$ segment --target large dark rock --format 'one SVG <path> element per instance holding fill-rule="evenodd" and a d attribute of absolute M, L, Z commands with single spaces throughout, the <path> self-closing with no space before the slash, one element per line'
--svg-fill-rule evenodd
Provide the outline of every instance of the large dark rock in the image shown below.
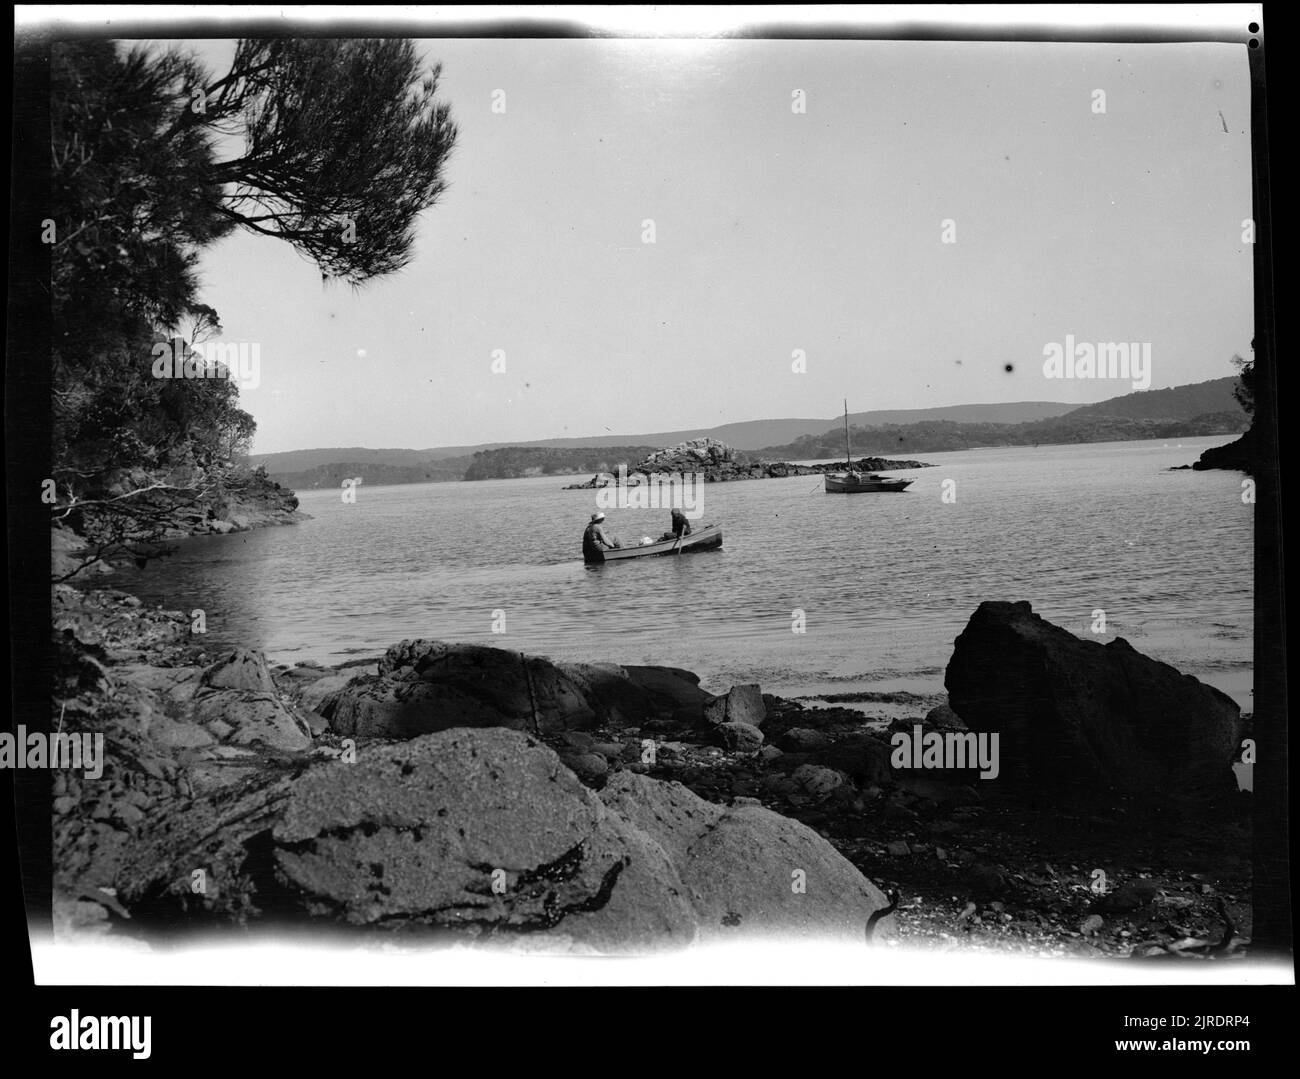
<path fill-rule="evenodd" d="M 1112 789 L 1131 795 L 1165 794 L 1197 798 L 1233 791 L 1235 784 L 1230 765 L 1237 751 L 1241 728 L 1240 710 L 1225 694 L 1138 652 L 1120 637 L 1106 644 L 1081 639 L 1035 615 L 1027 602 L 983 602 L 959 637 L 945 677 L 951 705 L 971 730 L 1000 733 L 1001 779 L 1006 785 L 1085 793 Z"/>
<path fill-rule="evenodd" d="M 423 640 L 407 641 L 391 647 L 381 660 L 376 675 L 361 675 L 323 698 L 318 707 L 336 733 L 364 737 L 407 738 L 450 728 L 499 726 L 539 734 L 557 730 L 640 725 L 651 720 L 699 722 L 708 695 L 698 687 L 698 677 L 672 668 L 624 667 L 612 664 L 565 664 L 498 648 Z"/>
<path fill-rule="evenodd" d="M 268 918 L 390 928 L 458 930 L 480 937 L 505 935 L 543 949 L 604 953 L 639 952 L 761 933 L 861 942 L 869 915 L 887 904 L 884 896 L 826 841 L 804 825 L 757 806 L 715 806 L 680 786 L 620 771 L 600 796 L 583 786 L 548 747 L 520 732 L 494 729 L 448 731 L 362 750 L 357 762 L 270 769 L 240 786 L 205 795 L 151 822 L 132 849 L 116 881 L 119 898 L 138 919 L 225 920 Z M 203 890 L 194 887 L 195 869 L 202 869 Z"/>
<path fill-rule="evenodd" d="M 710 695 L 699 687 L 699 677 L 690 671 L 670 667 L 603 664 L 559 663 L 557 668 L 582 689 L 595 710 L 600 714 L 602 724 L 612 727 L 639 726 L 649 721 L 675 721 L 681 725 L 693 726 L 699 723 Z"/>
<path fill-rule="evenodd" d="M 336 733 L 361 737 L 407 738 L 455 727 L 501 727 L 538 733 L 558 729 L 585 729 L 596 725 L 599 714 L 583 688 L 547 659 L 495 648 L 424 640 L 406 640 L 390 648 L 380 661 L 377 675 L 363 675 L 324 699 L 320 709 Z"/>

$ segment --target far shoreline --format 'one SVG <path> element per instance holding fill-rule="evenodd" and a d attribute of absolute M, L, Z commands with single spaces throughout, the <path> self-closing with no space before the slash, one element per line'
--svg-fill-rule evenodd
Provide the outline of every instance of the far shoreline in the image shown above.
<path fill-rule="evenodd" d="M 1241 436 L 1240 432 L 1221 434 L 1198 434 L 1174 438 L 1160 437 L 1082 442 L 1047 442 L 1035 444 L 1001 443 L 946 449 L 916 449 L 907 451 L 931 456 L 1004 450 L 1035 450 L 1093 446 L 1100 447 L 1159 443 L 1173 449 L 1204 441 L 1213 445 L 1188 447 L 1198 450 L 1230 445 Z M 546 473 L 539 470 L 527 475 L 497 477 L 407 480 L 370 485 L 371 490 L 398 487 L 499 482 L 517 480 L 543 479 L 562 480 L 569 477 L 589 475 L 591 470 L 569 470 Z M 798 467 L 829 466 L 843 466 L 842 458 L 794 459 L 780 463 Z M 332 486 L 302 486 L 293 488 L 295 493 L 333 491 L 338 489 Z M 1185 468 L 1170 469 L 1178 471 L 1193 471 L 1190 460 Z M 757 451 L 739 451 L 745 453 L 753 453 Z M 263 457 L 269 454 L 254 454 Z"/>

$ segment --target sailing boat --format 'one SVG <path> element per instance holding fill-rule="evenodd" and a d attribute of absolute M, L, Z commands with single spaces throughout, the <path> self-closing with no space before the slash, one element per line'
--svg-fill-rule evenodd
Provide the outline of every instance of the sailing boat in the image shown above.
<path fill-rule="evenodd" d="M 840 476 L 829 474 L 824 475 L 825 492 L 832 493 L 902 492 L 912 484 L 912 480 L 890 478 L 873 473 L 861 474 L 855 470 L 851 455 L 847 406 L 847 399 L 844 403 L 844 414 L 847 474 Z"/>

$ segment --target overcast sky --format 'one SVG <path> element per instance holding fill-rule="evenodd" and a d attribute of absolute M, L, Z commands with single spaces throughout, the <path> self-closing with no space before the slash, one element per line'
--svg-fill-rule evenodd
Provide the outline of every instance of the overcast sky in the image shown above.
<path fill-rule="evenodd" d="M 846 396 L 853 411 L 1012 400 L 1096 401 L 1132 391 L 1128 382 L 1046 380 L 1043 347 L 1062 340 L 1151 342 L 1153 389 L 1229 375 L 1232 353 L 1247 355 L 1252 335 L 1252 252 L 1241 231 L 1251 212 L 1248 68 L 1244 46 L 751 41 L 449 40 L 419 43 L 427 58 L 444 64 L 442 91 L 461 130 L 445 198 L 419 219 L 414 260 L 403 272 L 356 290 L 330 283 L 285 243 L 240 232 L 204 253 L 202 299 L 220 312 L 227 340 L 261 344 L 261 385 L 242 394 L 258 425 L 255 453 L 324 446 L 414 447 L 680 429 L 763 417 L 834 417 Z M 224 74 L 232 42 L 187 43 Z M 955 221 L 956 243 L 942 243 L 944 220 Z M 506 113 L 492 112 L 493 91 L 505 91 Z M 792 111 L 792 91 L 805 91 L 806 112 Z M 794 350 L 806 354 L 806 373 L 791 371 Z M 642 243 L 644 220 L 654 220 L 655 244 Z M 491 371 L 496 349 L 505 352 L 505 374 Z M 1105 113 L 1094 112 L 1095 90 L 1105 91 Z"/>

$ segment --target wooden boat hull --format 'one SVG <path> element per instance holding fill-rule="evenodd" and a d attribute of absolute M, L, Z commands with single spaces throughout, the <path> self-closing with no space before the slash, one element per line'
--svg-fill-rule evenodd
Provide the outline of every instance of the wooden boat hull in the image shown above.
<path fill-rule="evenodd" d="M 845 460 L 848 474 L 841 476 L 827 474 L 824 478 L 824 488 L 827 493 L 894 493 L 903 492 L 914 481 L 891 478 L 872 473 L 862 474 L 855 471 L 852 453 L 847 405 L 845 398 L 844 407 Z"/>
<path fill-rule="evenodd" d="M 722 531 L 720 525 L 711 525 L 695 530 L 688 536 L 683 537 L 679 545 L 675 539 L 661 540 L 645 545 L 607 549 L 599 552 L 599 556 L 588 556 L 585 560 L 590 563 L 599 563 L 651 556 L 689 553 L 720 548 L 722 544 Z"/>
<path fill-rule="evenodd" d="M 845 477 L 826 475 L 824 479 L 825 491 L 829 493 L 895 493 L 904 491 L 914 481 L 905 479 L 891 479 L 880 477 L 863 477 L 854 482 Z"/>

